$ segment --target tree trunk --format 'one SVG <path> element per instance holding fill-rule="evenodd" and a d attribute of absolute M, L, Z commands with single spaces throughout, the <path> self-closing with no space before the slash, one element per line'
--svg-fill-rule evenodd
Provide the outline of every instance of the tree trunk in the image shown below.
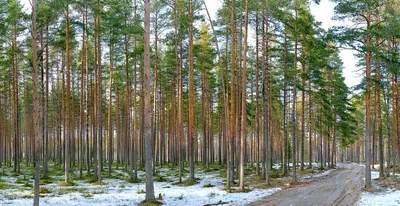
<path fill-rule="evenodd" d="M 144 41 L 144 81 L 143 79 L 144 87 L 144 110 L 145 112 L 143 117 L 144 119 L 144 133 L 145 143 L 146 165 L 146 197 L 145 201 L 151 202 L 155 200 L 154 192 L 153 177 L 153 164 L 152 166 L 153 160 L 153 140 L 151 132 L 151 124 L 150 91 L 150 0 L 144 0 L 144 6 L 145 14 L 144 19 L 145 23 L 144 24 L 145 28 Z"/>
<path fill-rule="evenodd" d="M 284 151 L 283 154 L 284 158 L 283 159 L 283 176 L 287 176 L 288 170 L 289 155 L 288 144 L 288 140 L 287 121 L 287 104 L 289 104 L 287 100 L 287 81 L 288 57 L 288 52 L 287 37 L 287 33 L 285 30 L 285 34 L 284 41 L 285 41 L 284 46 L 284 63 L 285 67 L 284 76 L 284 90 L 283 117 L 283 137 L 284 135 L 283 144 Z"/>
<path fill-rule="evenodd" d="M 296 91 L 297 87 L 297 49 L 298 45 L 297 36 L 297 24 L 295 24 L 295 32 L 294 36 L 295 40 L 294 45 L 294 60 L 293 67 L 294 71 L 293 80 L 293 95 L 292 104 L 293 102 L 292 109 L 292 156 L 293 172 L 293 176 L 294 182 L 297 182 L 297 177 L 296 170 L 297 164 L 296 159 L 297 161 L 297 153 L 296 155 L 297 148 L 296 146 L 297 142 L 296 131 L 297 127 L 296 116 L 296 103 L 297 95 Z M 297 21 L 297 15 L 298 11 L 296 9 L 295 13 L 296 19 Z"/>
<path fill-rule="evenodd" d="M 240 151 L 240 184 L 239 188 L 242 192 L 243 191 L 245 190 L 244 179 L 245 155 L 246 133 L 246 93 L 247 61 L 247 48 L 248 26 L 248 0 L 245 0 L 245 27 L 244 48 L 244 57 L 242 73 L 242 95 L 241 99 L 242 103 L 241 108 L 241 139 L 240 144 L 241 142 Z"/>
<path fill-rule="evenodd" d="M 189 148 L 188 146 L 189 162 L 189 176 L 190 182 L 194 183 L 195 182 L 194 173 L 194 160 L 195 156 L 194 137 L 194 103 L 195 105 L 194 98 L 194 72 L 193 49 L 193 4 L 192 0 L 189 0 L 189 55 L 189 92 L 189 100 L 188 105 L 189 109 L 188 114 L 189 112 L 188 121 L 188 142 Z"/>
<path fill-rule="evenodd" d="M 232 125 L 230 128 L 230 133 L 228 137 L 228 150 L 227 173 L 227 188 L 230 189 L 230 183 L 233 183 L 233 167 L 234 161 L 233 163 L 234 157 L 234 140 L 236 136 L 236 126 L 237 126 L 236 122 L 237 118 L 236 119 L 235 90 L 235 69 L 236 71 L 235 47 L 236 39 L 235 34 L 236 30 L 235 15 L 235 0 L 231 0 L 231 56 L 231 85 L 230 89 L 231 99 L 231 106 L 230 111 L 231 119 L 230 121 Z"/>
<path fill-rule="evenodd" d="M 70 60 L 69 29 L 69 7 L 68 0 L 66 0 L 66 10 L 65 14 L 66 24 L 66 87 L 65 108 L 65 120 L 66 124 L 65 129 L 65 151 L 64 149 L 65 155 L 65 162 L 64 160 L 65 168 L 65 182 L 70 182 L 70 173 L 69 175 L 70 169 L 70 139 L 71 133 L 70 135 L 71 130 L 70 115 Z"/>
<path fill-rule="evenodd" d="M 34 193 L 34 206 L 39 206 L 39 196 L 40 174 L 40 150 L 39 127 L 39 117 L 38 94 L 38 74 L 37 55 L 37 51 L 36 18 L 36 8 L 37 10 L 36 0 L 32 0 L 32 53 L 33 75 L 32 80 L 33 78 L 33 105 L 34 127 L 35 150 L 35 170 Z M 68 10 L 67 15 L 68 17 Z M 68 6 L 68 0 L 67 1 Z"/>
<path fill-rule="evenodd" d="M 367 50 L 366 57 L 366 84 L 365 107 L 366 111 L 365 118 L 366 125 L 365 126 L 365 187 L 367 188 L 371 187 L 371 177 L 370 158 L 370 152 L 371 154 L 370 147 L 370 95 L 371 91 L 370 87 L 371 69 L 371 64 L 372 50 L 371 52 L 369 48 L 371 45 L 371 39 L 369 33 L 366 38 L 366 46 Z M 367 24 L 367 28 L 371 27 L 370 26 L 370 22 L 368 17 Z"/>
<path fill-rule="evenodd" d="M 113 43 L 110 42 L 110 77 L 109 94 L 109 98 L 108 117 L 108 176 L 111 177 L 112 164 L 113 158 L 113 131 L 112 112 L 112 96 L 113 76 Z M 110 37 L 110 41 L 113 41 L 112 38 L 113 37 Z"/>

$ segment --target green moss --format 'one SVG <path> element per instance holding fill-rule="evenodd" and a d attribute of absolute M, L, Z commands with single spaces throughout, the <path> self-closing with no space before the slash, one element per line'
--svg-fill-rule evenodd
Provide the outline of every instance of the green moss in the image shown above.
<path fill-rule="evenodd" d="M 91 193 L 83 193 L 82 196 L 86 198 L 92 198 L 93 196 L 93 194 Z"/>
<path fill-rule="evenodd" d="M 172 182 L 171 179 L 167 178 L 163 176 L 159 175 L 160 176 L 155 176 L 153 180 L 157 182 Z"/>
<path fill-rule="evenodd" d="M 220 172 L 219 170 L 218 176 L 222 178 L 227 178 L 227 174 L 226 170 L 221 170 Z"/>
<path fill-rule="evenodd" d="M 51 190 L 45 187 L 40 187 L 39 189 L 39 193 L 42 194 L 47 194 L 51 193 Z M 32 193 L 34 193 L 34 189 L 32 189 Z"/>
<path fill-rule="evenodd" d="M 79 190 L 76 188 L 63 188 L 64 189 L 61 189 L 58 191 L 58 195 L 62 195 L 71 193 L 76 192 Z"/>
<path fill-rule="evenodd" d="M 106 185 L 106 183 L 99 181 L 97 181 L 91 184 L 95 185 Z"/>
<path fill-rule="evenodd" d="M 33 187 L 33 185 L 27 181 L 28 182 L 25 182 L 23 186 L 26 187 L 31 187 L 29 188 Z"/>
<path fill-rule="evenodd" d="M 13 171 L 11 175 L 11 176 L 16 177 L 21 175 L 21 173 L 15 172 Z"/>
<path fill-rule="evenodd" d="M 43 180 L 43 177 L 40 181 L 40 185 L 44 185 L 53 183 L 54 181 L 54 179 L 50 178 L 44 178 Z"/>
<path fill-rule="evenodd" d="M 190 181 L 190 179 L 187 179 L 187 180 L 180 182 L 173 183 L 173 185 L 184 186 L 191 186 L 199 183 L 195 180 L 196 181 Z"/>
<path fill-rule="evenodd" d="M 138 178 L 129 178 L 127 181 L 127 182 L 132 183 L 139 183 L 142 181 Z"/>
<path fill-rule="evenodd" d="M 30 199 L 34 197 L 32 194 L 26 194 L 22 196 L 21 197 L 21 198 L 28 199 Z"/>
<path fill-rule="evenodd" d="M 18 178 L 15 183 L 20 184 L 24 184 L 26 181 L 26 179 L 24 178 Z"/>
<path fill-rule="evenodd" d="M 7 189 L 14 189 L 18 187 L 17 185 L 12 184 L 4 182 L 0 182 L 0 190 Z"/>
<path fill-rule="evenodd" d="M 66 187 L 71 186 L 76 186 L 76 183 L 69 181 L 71 182 L 64 181 L 60 183 L 59 186 L 68 186 Z"/>
<path fill-rule="evenodd" d="M 273 170 L 272 172 L 271 170 L 270 177 L 273 178 L 279 178 L 283 177 L 282 173 L 281 172 L 277 170 Z"/>
<path fill-rule="evenodd" d="M 252 189 L 246 188 L 243 190 L 231 188 L 230 189 L 226 189 L 227 192 L 232 193 L 247 193 L 253 191 L 251 190 Z"/>
<path fill-rule="evenodd" d="M 143 202 L 139 203 L 139 206 L 157 206 L 162 205 L 162 203 L 158 201 L 141 201 Z"/>
<path fill-rule="evenodd" d="M 203 188 L 208 188 L 216 186 L 210 183 L 206 183 L 208 184 L 203 185 Z"/>

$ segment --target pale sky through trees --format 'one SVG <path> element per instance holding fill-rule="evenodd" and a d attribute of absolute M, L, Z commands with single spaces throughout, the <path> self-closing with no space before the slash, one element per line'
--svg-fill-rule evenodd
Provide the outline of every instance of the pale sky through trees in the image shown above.
<path fill-rule="evenodd" d="M 344 24 L 341 22 L 335 21 L 331 19 L 334 14 L 334 4 L 328 0 L 322 0 L 318 6 L 314 3 L 311 4 L 311 12 L 314 16 L 316 20 L 322 22 L 322 28 L 326 29 L 326 30 L 333 26 L 338 26 Z M 360 81 L 361 77 L 359 73 L 357 72 L 358 68 L 356 66 L 357 60 L 354 56 L 355 52 L 351 50 L 340 50 L 340 56 L 344 64 L 344 68 L 343 72 L 347 86 L 350 87 L 357 85 Z M 215 16 L 218 9 L 222 4 L 220 0 L 205 0 L 213 20 Z M 249 35 L 249 42 L 253 41 L 254 35 Z"/>
<path fill-rule="evenodd" d="M 354 56 L 355 52 L 351 50 L 340 50 L 340 56 L 344 64 L 343 72 L 347 86 L 350 87 L 357 85 L 360 81 L 361 77 L 360 73 L 356 71 L 360 69 L 356 67 L 357 60 Z M 327 29 L 333 26 L 345 25 L 341 22 L 335 21 L 331 19 L 334 13 L 334 4 L 328 0 L 322 0 L 318 6 L 314 3 L 311 4 L 311 12 L 314 16 L 316 20 L 322 22 L 322 28 Z M 211 16 L 214 20 L 216 15 L 217 10 L 221 7 L 222 4 L 220 0 L 205 0 Z M 27 12 L 30 10 L 30 5 L 29 0 L 21 0 L 21 1 L 25 8 Z M 250 34 L 249 38 L 250 46 L 253 40 L 254 36 Z"/>
<path fill-rule="evenodd" d="M 341 22 L 335 21 L 331 19 L 334 14 L 334 4 L 328 0 L 322 0 L 318 6 L 314 3 L 311 4 L 311 12 L 314 16 L 316 20 L 322 23 L 321 27 L 327 30 L 333 26 L 345 25 Z M 344 64 L 343 72 L 347 86 L 350 87 L 357 85 L 360 81 L 361 77 L 359 72 L 356 71 L 360 69 L 356 67 L 357 61 L 358 60 L 354 57 L 355 51 L 349 50 L 340 50 L 340 56 Z M 222 4 L 220 0 L 205 0 L 207 5 L 210 12 L 211 17 L 214 19 L 218 9 Z M 249 35 L 249 42 L 253 41 L 254 35 Z"/>

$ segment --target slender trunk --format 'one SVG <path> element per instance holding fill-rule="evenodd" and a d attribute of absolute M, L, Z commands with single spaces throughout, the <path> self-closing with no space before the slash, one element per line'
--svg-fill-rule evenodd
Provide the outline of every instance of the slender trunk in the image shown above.
<path fill-rule="evenodd" d="M 89 130 L 89 81 L 89 77 L 88 56 L 88 50 L 86 26 L 87 24 L 87 6 L 86 3 L 84 8 L 83 15 L 83 20 L 85 27 L 84 35 L 86 38 L 84 50 L 84 60 L 85 80 L 84 84 L 85 86 L 85 103 L 84 108 L 86 112 L 86 123 L 85 128 L 86 132 L 86 163 L 87 175 L 91 174 L 90 173 L 90 151 Z"/>
<path fill-rule="evenodd" d="M 384 177 L 384 143 L 383 136 L 381 108 L 381 82 L 380 63 L 380 59 L 376 60 L 376 64 L 377 82 L 376 88 L 377 108 L 377 128 L 379 140 L 379 165 L 380 163 L 379 170 L 379 177 L 382 178 Z"/>
<path fill-rule="evenodd" d="M 244 59 L 242 73 L 242 93 L 241 102 L 242 100 L 241 107 L 241 139 L 240 144 L 241 142 L 240 151 L 240 184 L 239 189 L 243 192 L 245 188 L 244 181 L 245 158 L 246 130 L 246 81 L 247 73 L 246 75 L 247 69 L 247 47 L 248 25 L 248 0 L 245 0 L 245 26 L 244 47 Z"/>
<path fill-rule="evenodd" d="M 304 165 L 305 151 L 304 147 L 305 143 L 305 67 L 306 67 L 305 63 L 302 63 L 302 102 L 302 110 L 301 129 L 301 161 L 300 170 L 303 171 L 304 171 Z M 306 48 L 303 48 L 303 52 L 306 52 L 305 49 Z"/>
<path fill-rule="evenodd" d="M 188 123 L 188 142 L 189 148 L 188 146 L 189 162 L 189 178 L 192 183 L 196 182 L 195 181 L 194 174 L 194 160 L 195 156 L 194 137 L 194 103 L 194 72 L 193 49 L 193 4 L 192 0 L 189 0 L 189 55 L 189 92 L 189 100 L 188 105 L 189 109 L 188 114 L 189 112 Z"/>
<path fill-rule="evenodd" d="M 18 95 L 19 91 L 18 87 L 18 64 L 17 59 L 16 52 L 13 52 L 12 57 L 12 70 L 13 76 L 12 80 L 13 96 L 13 113 L 12 117 L 13 117 L 14 142 L 14 157 L 14 170 L 12 171 L 19 173 L 20 171 L 19 166 L 20 168 L 19 157 L 19 149 L 18 151 L 19 145 L 19 111 L 18 104 L 19 106 Z M 15 24 L 13 27 L 13 32 L 12 47 L 13 51 L 17 51 L 17 29 Z"/>
<path fill-rule="evenodd" d="M 270 74 L 269 71 L 269 61 L 268 54 L 269 56 L 268 37 L 269 24 L 268 15 L 268 6 L 266 1 L 264 10 L 265 27 L 265 31 L 263 41 L 263 53 L 264 51 L 263 60 L 263 70 L 262 74 L 263 82 L 263 102 L 262 106 L 264 122 L 264 145 L 265 155 L 264 159 L 265 163 L 264 167 L 265 169 L 265 176 L 266 184 L 269 185 L 270 183 L 270 171 L 271 163 L 270 163 L 272 155 L 271 149 L 272 149 L 271 145 L 271 141 L 270 130 L 271 132 L 270 123 L 270 111 L 271 105 L 270 96 L 271 98 L 269 87 L 270 82 L 269 81 Z"/>
<path fill-rule="evenodd" d="M 48 143 L 49 145 L 48 136 L 48 132 L 49 134 L 48 127 L 48 117 L 49 97 L 49 49 L 48 45 L 49 33 L 48 27 L 49 23 L 50 22 L 46 21 L 46 50 L 46 57 L 45 61 L 46 67 L 46 78 L 45 95 L 44 114 L 44 130 L 45 128 L 44 135 L 44 144 L 45 146 L 44 151 L 43 170 L 43 176 L 47 178 L 48 168 L 48 160 L 49 156 Z"/>
<path fill-rule="evenodd" d="M 85 133 L 85 123 L 84 114 L 86 110 L 85 102 L 84 102 L 85 82 L 85 57 L 86 59 L 85 50 L 86 45 L 85 38 L 85 24 L 83 24 L 82 45 L 82 52 L 81 73 L 81 86 L 80 91 L 81 89 L 80 96 L 80 138 L 79 136 L 80 143 L 80 147 L 79 152 L 81 157 L 79 160 L 79 177 L 82 178 L 83 162 L 83 141 Z M 84 11 L 82 8 L 82 22 L 84 22 Z"/>
<path fill-rule="evenodd" d="M 70 60 L 69 29 L 69 9 L 68 0 L 66 0 L 66 10 L 65 14 L 66 22 L 66 89 L 65 106 L 66 104 L 65 111 L 65 120 L 66 124 L 65 131 L 65 163 L 64 162 L 65 168 L 65 182 L 70 182 L 70 176 L 69 172 L 70 168 L 70 139 L 71 133 L 70 135 L 71 130 L 70 115 Z"/>
<path fill-rule="evenodd" d="M 227 173 L 227 188 L 230 189 L 230 183 L 233 182 L 233 168 L 234 152 L 233 154 L 234 148 L 234 140 L 236 136 L 236 114 L 235 95 L 236 97 L 235 90 L 235 69 L 236 71 L 235 47 L 236 39 L 235 34 L 236 30 L 235 15 L 235 0 L 231 0 L 231 42 L 231 78 L 231 86 L 230 90 L 231 96 L 231 106 L 230 111 L 231 115 L 231 119 L 230 121 L 232 125 L 230 128 L 230 134 L 228 138 L 228 150 Z"/>
<path fill-rule="evenodd" d="M 311 87 L 311 70 L 309 70 L 309 78 L 310 78 L 308 82 L 308 90 L 309 88 L 308 101 L 309 110 L 308 121 L 309 139 L 309 164 L 308 168 L 312 168 L 312 150 L 313 152 L 312 143 L 312 107 L 311 92 L 312 88 Z"/>
<path fill-rule="evenodd" d="M 39 206 L 39 195 L 40 173 L 40 150 L 39 127 L 39 121 L 38 90 L 38 75 L 37 54 L 36 19 L 36 0 L 32 0 L 32 53 L 33 75 L 32 80 L 33 78 L 33 105 L 34 127 L 35 150 L 35 170 L 34 193 L 34 206 Z M 67 1 L 68 6 L 68 0 Z"/>
<path fill-rule="evenodd" d="M 101 53 L 101 49 L 100 20 L 100 14 L 97 14 L 97 48 L 98 46 L 97 53 L 98 57 L 97 58 L 97 70 L 98 68 L 97 77 L 97 83 L 98 81 L 97 88 L 98 93 L 97 98 L 97 102 L 98 107 L 97 114 L 97 134 L 98 132 L 97 138 L 98 136 L 97 143 L 97 152 L 98 168 L 97 173 L 98 171 L 98 182 L 101 182 L 101 174 L 103 167 L 102 145 L 102 139 L 103 141 L 102 132 L 102 80 L 102 74 Z M 100 1 L 98 0 L 97 5 L 98 3 L 99 10 L 101 13 Z"/>
<path fill-rule="evenodd" d="M 297 156 L 296 152 L 297 150 L 296 144 L 297 142 L 296 131 L 297 127 L 296 116 L 296 103 L 297 95 L 296 91 L 297 87 L 297 49 L 298 45 L 297 36 L 297 23 L 295 26 L 295 32 L 294 36 L 295 40 L 294 44 L 294 60 L 293 67 L 294 71 L 293 80 L 293 95 L 292 104 L 293 102 L 292 109 L 292 154 L 293 174 L 294 182 L 297 182 L 297 177 L 296 170 L 297 164 L 296 160 Z M 297 20 L 297 15 L 298 11 L 296 9 L 295 14 Z"/>
<path fill-rule="evenodd" d="M 136 54 L 133 61 L 134 67 L 134 93 L 132 98 L 134 103 L 134 112 L 132 117 L 133 125 L 132 137 L 133 147 L 133 163 L 134 175 L 133 177 L 135 181 L 137 178 L 137 170 L 138 172 L 137 163 L 138 156 L 137 149 L 138 151 L 137 146 L 138 143 L 137 138 L 137 103 L 136 99 L 137 91 L 136 84 L 137 86 L 137 59 Z M 136 0 L 134 0 L 134 17 L 136 21 L 136 13 L 137 11 Z M 137 44 L 137 39 L 135 35 L 134 40 L 134 48 L 136 48 Z"/>
<path fill-rule="evenodd" d="M 288 141 L 287 121 L 287 103 L 288 105 L 287 96 L 288 96 L 287 91 L 287 81 L 288 57 L 288 52 L 287 37 L 287 33 L 285 30 L 285 34 L 284 41 L 285 41 L 284 48 L 285 52 L 284 53 L 284 63 L 285 67 L 284 76 L 284 92 L 283 117 L 283 137 L 284 135 L 283 146 L 284 150 L 283 155 L 284 156 L 283 161 L 283 176 L 287 176 L 288 170 L 287 163 L 288 165 L 289 160 Z"/>
<path fill-rule="evenodd" d="M 259 45 L 258 33 L 259 15 L 257 11 L 256 18 L 256 62 L 255 69 L 256 75 L 255 79 L 256 91 L 256 99 L 255 117 L 255 121 L 256 149 L 255 156 L 256 166 L 256 174 L 259 175 L 260 173 L 259 160 L 260 162 L 260 139 L 259 135 L 260 131 L 259 124 L 259 48 L 258 43 Z"/>
<path fill-rule="evenodd" d="M 370 86 L 371 70 L 371 61 L 372 53 L 369 48 L 371 44 L 371 39 L 369 33 L 366 38 L 366 45 L 368 50 L 366 54 L 366 84 L 365 107 L 366 111 L 365 118 L 366 125 L 365 126 L 365 187 L 369 188 L 370 186 L 371 188 L 371 177 L 370 158 L 370 152 L 371 154 L 370 147 L 370 96 L 371 90 Z M 367 28 L 371 27 L 370 26 L 370 22 L 368 19 L 367 24 Z"/>
<path fill-rule="evenodd" d="M 153 108 L 152 113 L 153 111 L 152 121 L 152 125 L 153 145 L 153 150 L 156 151 L 155 143 L 157 142 L 157 93 L 157 87 L 158 81 L 157 83 L 158 63 L 158 18 L 159 8 L 155 8 L 154 30 L 155 34 L 155 41 L 154 39 L 155 47 L 155 60 L 153 72 L 154 72 L 153 85 Z M 152 160 L 154 161 L 153 165 L 156 165 L 156 159 Z M 157 154 L 153 156 L 156 158 Z"/>
<path fill-rule="evenodd" d="M 153 176 L 153 164 L 152 166 L 153 160 L 153 146 L 152 148 L 153 143 L 151 127 L 151 119 L 150 96 L 150 0 L 144 0 L 145 20 L 144 27 L 145 25 L 144 44 L 144 76 L 143 83 L 145 96 L 144 94 L 144 110 L 145 112 L 143 117 L 144 119 L 144 133 L 145 143 L 146 165 L 146 201 L 154 201 L 155 199 L 154 193 Z"/>
<path fill-rule="evenodd" d="M 113 157 L 113 131 L 112 112 L 112 97 L 113 77 L 113 43 L 110 42 L 110 77 L 109 94 L 109 98 L 108 117 L 108 176 L 111 176 L 112 165 Z M 114 41 L 110 38 L 110 40 L 110 41 Z"/>

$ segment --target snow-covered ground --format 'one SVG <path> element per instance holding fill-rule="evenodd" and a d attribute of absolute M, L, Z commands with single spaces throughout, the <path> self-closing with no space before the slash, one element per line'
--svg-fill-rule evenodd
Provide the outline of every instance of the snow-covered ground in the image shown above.
<path fill-rule="evenodd" d="M 383 188 L 379 188 L 380 190 L 381 191 L 375 193 L 367 192 L 363 192 L 361 195 L 360 202 L 359 200 L 358 205 L 367 206 L 371 205 L 378 206 L 396 206 L 400 205 L 400 192 L 399 190 Z M 372 179 L 378 178 L 380 173 L 376 171 L 372 171 L 371 174 Z"/>
<path fill-rule="evenodd" d="M 226 205 L 246 205 L 266 197 L 282 189 L 281 188 L 259 189 L 250 187 L 251 191 L 246 193 L 230 192 L 224 190 L 225 183 L 218 171 L 205 172 L 201 168 L 196 169 L 196 176 L 199 180 L 199 183 L 192 186 L 182 186 L 176 185 L 178 172 L 176 168 L 157 168 L 154 185 L 156 198 L 161 197 L 164 205 L 183 206 L 195 206 L 199 205 L 223 203 Z M 56 176 L 54 183 L 48 184 L 41 186 L 49 190 L 49 194 L 44 194 L 40 199 L 40 205 L 53 205 L 62 206 L 77 205 L 81 206 L 98 205 L 136 205 L 145 199 L 145 182 L 144 184 L 145 175 L 144 171 L 138 171 L 138 177 L 143 181 L 140 183 L 128 183 L 128 173 L 121 170 L 114 170 L 111 178 L 104 177 L 103 181 L 106 185 L 98 185 L 88 182 L 88 180 L 75 180 L 76 186 L 64 187 L 57 185 L 63 180 L 63 176 Z M 23 175 L 14 177 L 7 173 L 7 176 L 0 176 L 0 183 L 5 182 L 13 187 L 0 187 L 0 205 L 32 205 L 33 201 L 32 187 L 33 183 L 33 179 L 21 181 Z M 329 170 L 322 173 L 309 176 L 305 176 L 299 181 L 312 181 L 312 179 L 328 175 L 333 170 Z M 273 169 L 279 169 L 281 165 L 274 165 Z M 187 173 L 184 174 L 183 181 L 188 177 Z M 312 165 L 317 168 L 318 164 Z M 78 172 L 75 172 L 76 177 Z"/>
<path fill-rule="evenodd" d="M 377 206 L 396 206 L 400 205 L 400 191 L 396 190 L 389 189 L 385 189 L 384 191 L 376 193 L 363 192 L 360 200 L 357 205 L 364 205 L 368 206 L 372 205 Z"/>
<path fill-rule="evenodd" d="M 172 180 L 168 182 L 154 182 L 156 199 L 162 195 L 162 202 L 166 205 L 182 206 L 187 205 L 194 206 L 198 205 L 213 204 L 220 202 L 228 203 L 228 205 L 245 205 L 263 198 L 281 190 L 280 188 L 264 189 L 259 189 L 249 188 L 253 190 L 246 193 L 230 193 L 224 190 L 223 178 L 219 177 L 217 172 L 207 172 L 197 171 L 196 177 L 200 179 L 198 184 L 191 186 L 179 186 L 174 184 L 177 180 L 176 176 L 165 168 L 161 168 L 158 172 L 167 180 Z M 104 185 L 96 185 L 82 181 L 75 181 L 76 186 L 67 187 L 63 187 L 56 185 L 61 181 L 56 181 L 56 183 L 48 184 L 44 187 L 50 190 L 51 192 L 40 198 L 40 205 L 53 205 L 62 206 L 77 205 L 81 206 L 90 205 L 136 205 L 145 199 L 145 183 L 129 183 L 125 180 L 103 178 Z M 33 201 L 31 188 L 25 188 L 22 186 L 3 190 L 0 194 L 0 205 L 32 205 Z M 6 182 L 15 184 L 18 178 L 2 176 L 0 180 Z M 138 172 L 140 178 L 144 179 L 144 172 Z M 212 187 L 203 187 L 211 184 Z M 121 174 L 125 173 L 117 171 Z"/>

